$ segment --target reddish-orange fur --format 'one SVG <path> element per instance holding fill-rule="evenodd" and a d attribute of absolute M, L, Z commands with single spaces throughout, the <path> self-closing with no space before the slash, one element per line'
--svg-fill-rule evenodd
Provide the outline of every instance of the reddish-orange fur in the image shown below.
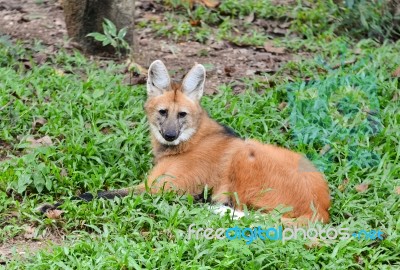
<path fill-rule="evenodd" d="M 213 199 L 222 202 L 233 201 L 239 209 L 242 203 L 257 209 L 261 208 L 269 211 L 280 206 L 292 207 L 291 211 L 287 212 L 283 217 L 294 218 L 304 218 L 308 220 L 319 220 L 323 222 L 329 222 L 330 196 L 328 186 L 322 174 L 316 171 L 312 164 L 299 154 L 286 149 L 270 145 L 263 144 L 254 140 L 245 140 L 227 135 L 221 125 L 209 118 L 198 102 L 191 101 L 182 92 L 181 85 L 172 85 L 162 95 L 148 98 L 145 108 L 150 123 L 155 120 L 156 111 L 161 104 L 173 113 L 183 106 L 194 116 L 190 124 L 198 130 L 188 141 L 183 142 L 176 146 L 164 146 L 152 135 L 152 143 L 156 164 L 149 176 L 148 181 L 151 192 L 157 192 L 161 186 L 192 194 L 200 194 L 206 185 L 213 190 Z M 235 191 L 241 203 L 238 205 L 233 195 Z M 144 191 L 144 183 L 136 189 Z"/>

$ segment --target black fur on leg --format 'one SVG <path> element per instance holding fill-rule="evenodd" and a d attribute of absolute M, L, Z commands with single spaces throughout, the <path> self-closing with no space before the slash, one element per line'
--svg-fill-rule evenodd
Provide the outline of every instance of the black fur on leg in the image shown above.
<path fill-rule="evenodd" d="M 37 211 L 39 211 L 43 214 L 45 214 L 47 211 L 59 209 L 57 208 L 62 205 L 63 201 L 59 201 L 61 202 L 57 202 L 53 205 L 47 203 L 40 205 L 37 209 Z"/>
<path fill-rule="evenodd" d="M 228 207 L 235 208 L 235 207 L 232 200 L 230 198 L 229 201 L 225 203 L 223 203 L 223 205 Z"/>
<path fill-rule="evenodd" d="M 210 193 L 212 193 L 212 190 L 209 190 L 208 195 L 209 196 L 205 197 L 205 192 L 203 189 L 203 192 L 197 195 L 194 195 L 193 197 L 195 202 L 198 203 L 211 203 L 212 201 L 212 197 Z"/>

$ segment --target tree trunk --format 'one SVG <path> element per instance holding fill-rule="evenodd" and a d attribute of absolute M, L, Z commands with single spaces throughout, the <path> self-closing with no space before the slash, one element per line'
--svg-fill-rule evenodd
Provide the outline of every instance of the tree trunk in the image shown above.
<path fill-rule="evenodd" d="M 107 52 L 108 53 L 114 52 L 114 48 L 110 46 L 103 47 L 100 42 L 96 41 L 91 37 L 87 37 L 87 34 L 94 32 L 104 33 L 102 25 L 104 18 L 108 19 L 114 23 L 118 30 L 124 27 L 129 28 L 125 38 L 132 48 L 134 41 L 134 26 L 135 0 L 64 0 L 63 4 L 65 20 L 69 37 L 80 44 L 83 48 L 85 52 L 94 54 Z"/>
<path fill-rule="evenodd" d="M 391 10 L 391 13 L 393 17 L 393 26 L 392 37 L 394 40 L 398 40 L 400 37 L 400 0 L 389 0 L 389 6 Z"/>

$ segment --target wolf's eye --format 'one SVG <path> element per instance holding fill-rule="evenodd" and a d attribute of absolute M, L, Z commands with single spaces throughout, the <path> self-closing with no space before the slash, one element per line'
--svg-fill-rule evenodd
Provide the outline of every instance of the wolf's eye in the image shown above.
<path fill-rule="evenodd" d="M 183 118 L 188 114 L 185 112 L 179 112 L 178 115 L 179 118 Z"/>
<path fill-rule="evenodd" d="M 168 112 L 168 111 L 164 109 L 160 109 L 162 110 L 159 110 L 159 114 L 162 116 L 166 116 Z"/>

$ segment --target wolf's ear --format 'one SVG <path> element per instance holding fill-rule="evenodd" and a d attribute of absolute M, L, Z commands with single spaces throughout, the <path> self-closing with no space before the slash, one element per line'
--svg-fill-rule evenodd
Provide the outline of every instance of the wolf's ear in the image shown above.
<path fill-rule="evenodd" d="M 206 72 L 204 66 L 200 64 L 196 64 L 188 73 L 185 77 L 182 83 L 182 92 L 187 96 L 194 101 L 199 101 L 203 94 Z"/>
<path fill-rule="evenodd" d="M 167 69 L 164 64 L 161 60 L 155 60 L 150 66 L 148 71 L 147 88 L 147 92 L 149 97 L 153 97 L 161 95 L 170 88 L 170 78 Z"/>

